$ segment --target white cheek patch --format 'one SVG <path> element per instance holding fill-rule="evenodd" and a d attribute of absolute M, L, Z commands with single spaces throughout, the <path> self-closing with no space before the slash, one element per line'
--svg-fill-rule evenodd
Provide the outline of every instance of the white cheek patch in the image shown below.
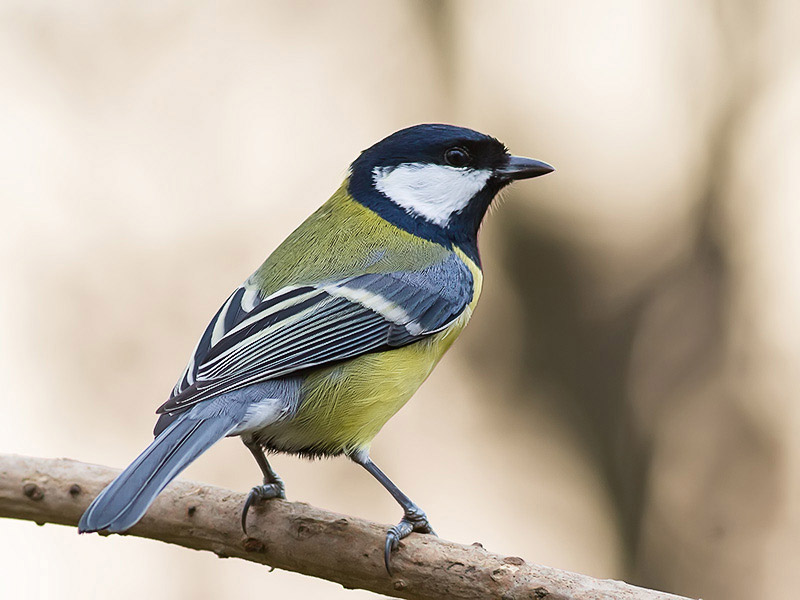
<path fill-rule="evenodd" d="M 419 163 L 403 163 L 395 167 L 376 167 L 373 171 L 373 178 L 376 189 L 396 204 L 402 207 L 410 214 L 420 216 L 435 224 L 443 227 L 447 226 L 453 214 L 463 209 L 469 202 L 485 185 L 492 173 L 488 170 L 465 169 L 442 165 Z"/>

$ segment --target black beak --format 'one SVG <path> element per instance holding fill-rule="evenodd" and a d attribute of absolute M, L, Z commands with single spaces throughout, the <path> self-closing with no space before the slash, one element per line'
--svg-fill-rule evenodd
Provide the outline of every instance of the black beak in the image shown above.
<path fill-rule="evenodd" d="M 512 180 L 527 179 L 545 175 L 554 171 L 554 167 L 544 162 L 527 158 L 515 156 L 508 156 L 506 164 L 495 171 L 501 178 Z"/>

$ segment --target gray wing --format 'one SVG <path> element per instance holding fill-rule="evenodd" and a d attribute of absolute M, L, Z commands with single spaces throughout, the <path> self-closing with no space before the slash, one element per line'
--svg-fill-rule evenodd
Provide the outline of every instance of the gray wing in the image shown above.
<path fill-rule="evenodd" d="M 219 394 L 312 367 L 339 361 L 383 348 L 403 346 L 444 329 L 461 314 L 473 297 L 473 280 L 471 272 L 454 253 L 445 260 L 420 271 L 364 274 L 336 281 L 286 287 L 263 299 L 248 282 L 234 292 L 211 321 L 170 398 L 157 412 L 172 413 Z"/>

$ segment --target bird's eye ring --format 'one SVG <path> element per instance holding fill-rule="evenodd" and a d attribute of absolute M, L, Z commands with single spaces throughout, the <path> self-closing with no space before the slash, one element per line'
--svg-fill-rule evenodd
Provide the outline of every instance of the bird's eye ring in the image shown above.
<path fill-rule="evenodd" d="M 447 164 L 454 167 L 465 167 L 470 163 L 471 157 L 468 151 L 462 147 L 454 147 L 445 151 L 444 155 L 444 159 Z"/>

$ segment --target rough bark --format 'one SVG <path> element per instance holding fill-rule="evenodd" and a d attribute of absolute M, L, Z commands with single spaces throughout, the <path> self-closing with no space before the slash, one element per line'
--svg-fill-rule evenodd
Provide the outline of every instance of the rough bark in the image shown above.
<path fill-rule="evenodd" d="M 162 492 L 141 522 L 127 533 L 214 553 L 221 557 L 233 557 L 330 580 L 349 588 L 361 588 L 392 596 L 416 599 L 447 598 L 459 599 L 548 600 L 687 600 L 677 596 L 636 587 L 617 581 L 599 579 L 528 563 L 521 558 L 490 553 L 479 545 L 465 546 L 426 535 L 414 535 L 403 541 L 393 557 L 394 578 L 388 576 L 383 567 L 382 549 L 386 526 L 330 512 L 300 503 L 271 500 L 252 510 L 248 523 L 251 537 L 242 535 L 239 518 L 245 495 L 188 481 L 177 481 Z M 0 517 L 74 526 L 91 500 L 119 471 L 66 459 L 46 459 L 0 454 Z"/>

